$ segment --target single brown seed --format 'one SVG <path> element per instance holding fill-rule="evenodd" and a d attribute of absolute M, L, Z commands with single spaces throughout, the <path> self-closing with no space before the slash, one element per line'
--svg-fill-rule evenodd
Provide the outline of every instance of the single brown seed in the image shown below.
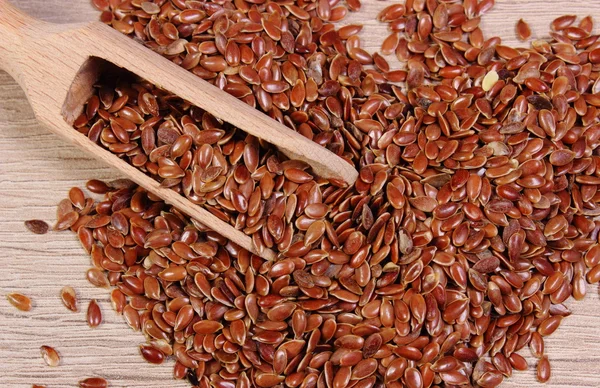
<path fill-rule="evenodd" d="M 60 294 L 61 300 L 65 307 L 70 310 L 77 313 L 78 309 L 77 296 L 75 291 L 72 287 L 68 286 L 66 286 L 61 289 Z"/>
<path fill-rule="evenodd" d="M 22 294 L 16 293 L 9 293 L 6 297 L 10 304 L 11 304 L 18 309 L 22 311 L 30 311 L 32 306 L 32 304 L 30 298 Z"/>
<path fill-rule="evenodd" d="M 514 353 L 510 355 L 509 360 L 512 367 L 518 370 L 522 371 L 527 370 L 528 366 L 527 361 L 520 355 L 516 353 Z"/>
<path fill-rule="evenodd" d="M 87 271 L 86 275 L 89 282 L 97 287 L 108 287 L 110 284 L 108 279 L 105 273 L 99 269 L 97 268 L 91 268 Z"/>
<path fill-rule="evenodd" d="M 565 15 L 557 18 L 552 21 L 551 25 L 551 29 L 554 31 L 558 31 L 563 30 L 567 28 L 573 24 L 577 18 L 577 16 L 573 15 Z"/>
<path fill-rule="evenodd" d="M 218 322 L 208 320 L 204 320 L 199 322 L 195 324 L 193 328 L 196 333 L 201 334 L 213 334 L 222 329 L 223 325 Z"/>
<path fill-rule="evenodd" d="M 559 326 L 561 322 L 563 317 L 561 316 L 553 316 L 546 319 L 539 324 L 538 329 L 538 333 L 542 336 L 546 336 L 552 334 Z"/>
<path fill-rule="evenodd" d="M 107 388 L 108 386 L 108 382 L 106 379 L 99 377 L 92 377 L 79 381 L 79 384 L 78 382 L 80 388 Z"/>
<path fill-rule="evenodd" d="M 162 364 L 165 358 L 164 353 L 158 349 L 150 345 L 142 344 L 140 347 L 140 352 L 144 359 L 150 363 L 157 364 Z"/>
<path fill-rule="evenodd" d="M 517 36 L 521 41 L 525 41 L 531 37 L 531 31 L 529 25 L 522 19 L 521 19 L 517 22 L 516 26 L 516 30 Z"/>
<path fill-rule="evenodd" d="M 99 180 L 94 179 L 89 181 L 86 184 L 87 189 L 92 192 L 98 194 L 103 194 L 109 191 L 110 191 L 110 187 L 104 182 Z"/>
<path fill-rule="evenodd" d="M 59 365 L 60 361 L 60 357 L 58 353 L 54 348 L 45 345 L 40 347 L 41 355 L 45 362 L 48 366 L 55 367 Z"/>
<path fill-rule="evenodd" d="M 544 354 L 544 340 L 541 335 L 537 332 L 533 332 L 529 344 L 530 349 L 533 356 L 537 358 L 541 358 Z"/>
<path fill-rule="evenodd" d="M 30 230 L 32 233 L 39 234 L 45 234 L 49 231 L 49 226 L 45 221 L 41 220 L 27 220 L 29 221 L 25 221 L 25 225 L 29 231 Z"/>
<path fill-rule="evenodd" d="M 83 192 L 80 188 L 76 187 L 74 187 L 69 190 L 69 198 L 74 207 L 75 207 L 82 210 L 85 205 L 85 196 Z"/>
<path fill-rule="evenodd" d="M 551 369 L 549 361 L 547 356 L 543 356 L 538 362 L 537 367 L 537 372 L 536 376 L 538 380 L 539 381 L 543 383 L 547 382 L 550 379 L 551 375 Z"/>
<path fill-rule="evenodd" d="M 53 229 L 58 231 L 65 230 L 69 228 L 75 224 L 78 221 L 79 217 L 79 213 L 78 213 L 74 211 L 69 211 L 56 220 L 57 221 Z"/>
<path fill-rule="evenodd" d="M 87 322 L 89 326 L 93 328 L 99 326 L 102 322 L 102 314 L 99 306 L 96 301 L 95 299 L 91 300 L 88 306 L 87 313 Z"/>

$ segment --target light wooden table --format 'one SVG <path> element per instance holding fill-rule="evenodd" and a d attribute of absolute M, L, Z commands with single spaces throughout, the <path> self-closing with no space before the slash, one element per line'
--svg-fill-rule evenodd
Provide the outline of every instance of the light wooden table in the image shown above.
<path fill-rule="evenodd" d="M 0 386 L 10 388 L 29 388 L 33 382 L 51 387 L 73 387 L 82 377 L 103 376 L 111 381 L 111 387 L 188 387 L 186 382 L 171 380 L 172 361 L 159 366 L 147 364 L 138 354 L 137 345 L 143 341 L 143 335 L 131 331 L 111 309 L 107 291 L 92 287 L 84 278 L 90 261 L 73 234 L 66 232 L 40 236 L 29 233 L 22 224 L 26 219 L 41 218 L 52 224 L 55 219 L 55 204 L 66 195 L 70 187 L 83 184 L 90 178 L 111 179 L 118 178 L 117 174 L 46 131 L 38 125 L 21 89 L 6 73 L 0 71 L 0 375 Z M 600 387 L 600 302 L 598 286 L 588 286 L 588 295 L 584 302 L 569 302 L 574 314 L 563 321 L 561 328 L 545 342 L 553 368 L 553 376 L 547 387 Z M 500 35 L 507 44 L 517 44 L 514 37 L 514 25 L 519 18 L 525 18 L 531 25 L 534 38 L 547 35 L 549 22 L 561 14 L 600 15 L 600 2 L 583 0 L 556 0 L 551 2 L 542 0 L 498 0 L 495 9 L 483 19 L 486 33 Z M 14 0 L 15 4 L 31 14 L 49 21 L 66 22 L 94 20 L 98 15 L 87 0 L 66 1 L 56 0 Z M 372 52 L 387 34 L 385 27 L 374 20 L 374 15 L 391 1 L 363 0 L 363 12 L 351 16 L 351 21 L 366 24 L 362 34 L 367 49 Z M 65 285 L 72 285 L 79 294 L 81 308 L 79 313 L 72 313 L 63 308 L 57 293 Z M 98 299 L 104 314 L 104 323 L 96 329 L 89 329 L 85 323 L 85 309 L 90 298 Z M 7 303 L 4 295 L 10 292 L 23 292 L 33 299 L 34 307 L 30 313 L 19 312 Z M 507 387 L 543 387 L 535 380 L 533 366 L 530 371 L 517 373 L 502 386 Z M 40 357 L 39 348 L 42 344 L 55 347 L 62 354 L 62 365 L 56 368 L 47 367 Z M 534 366 L 527 349 L 523 353 Z"/>

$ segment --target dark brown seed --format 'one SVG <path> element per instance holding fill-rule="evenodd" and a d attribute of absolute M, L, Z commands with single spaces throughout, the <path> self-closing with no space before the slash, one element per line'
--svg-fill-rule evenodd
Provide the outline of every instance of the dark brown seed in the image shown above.
<path fill-rule="evenodd" d="M 140 347 L 140 352 L 144 359 L 150 363 L 157 364 L 161 364 L 164 362 L 165 356 L 163 352 L 156 348 L 150 345 L 142 344 Z"/>
<path fill-rule="evenodd" d="M 39 220 L 29 220 L 24 222 L 27 229 L 36 234 L 45 234 L 48 232 L 49 226 L 45 221 Z"/>

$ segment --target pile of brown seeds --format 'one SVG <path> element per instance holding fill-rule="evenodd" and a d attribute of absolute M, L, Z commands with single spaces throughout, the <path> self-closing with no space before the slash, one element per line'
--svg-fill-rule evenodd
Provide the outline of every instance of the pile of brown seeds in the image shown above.
<path fill-rule="evenodd" d="M 493 0 L 411 0 L 385 8 L 378 17 L 392 32 L 382 43 L 382 54 L 395 54 L 407 68 L 393 71 L 383 56 L 361 50 L 356 24 L 338 29 L 331 23 L 360 8 L 358 1 L 155 1 L 94 0 L 104 22 L 352 162 L 361 173 L 354 187 L 340 187 L 311 175 L 306 166 L 279 158 L 275 150 L 145 82 L 101 84 L 76 124 L 78 130 L 161 181 L 252 235 L 254 240 L 281 252 L 274 263 L 245 252 L 142 190 L 121 182 L 113 188 L 97 180 L 87 185 L 91 191 L 108 193 L 98 205 L 78 193 L 72 193 L 57 227 L 76 230 L 95 267 L 104 271 L 109 284 L 115 286 L 110 299 L 132 328 L 144 331 L 150 342 L 139 349 L 146 360 L 157 363 L 172 355 L 176 360 L 175 375 L 199 386 L 301 386 L 364 387 L 497 386 L 506 377 L 529 366 L 517 352 L 527 346 L 538 359 L 538 379 L 546 382 L 551 376 L 543 338 L 556 330 L 569 311 L 562 303 L 571 296 L 582 300 L 588 283 L 600 281 L 599 198 L 600 170 L 598 108 L 600 104 L 600 46 L 590 18 L 560 17 L 551 24 L 551 41 L 534 40 L 530 49 L 506 47 L 498 37 L 486 39 L 479 27 L 480 17 L 493 6 Z M 528 37 L 527 25 L 520 25 L 519 36 Z"/>
<path fill-rule="evenodd" d="M 261 251 L 266 247 L 284 251 L 288 250 L 298 232 L 305 233 L 308 240 L 317 241 L 332 225 L 323 219 L 330 208 L 322 203 L 322 195 L 319 185 L 325 182 L 315 180 L 305 162 L 287 160 L 268 144 L 261 144 L 259 140 L 219 121 L 209 114 L 145 82 L 133 82 L 130 74 L 101 81 L 96 93 L 87 104 L 85 112 L 76 123 L 76 127 L 94 141 L 125 159 L 130 163 L 197 204 L 207 209 L 216 216 L 251 235 L 255 246 Z M 144 244 L 150 248 L 160 248 L 164 243 L 159 237 Z M 304 208 L 309 210 L 298 220 L 292 213 L 302 214 Z M 76 222 L 75 218 L 65 215 L 69 221 Z M 78 207 L 86 206 L 81 200 Z M 60 221 L 63 226 L 71 226 Z"/>

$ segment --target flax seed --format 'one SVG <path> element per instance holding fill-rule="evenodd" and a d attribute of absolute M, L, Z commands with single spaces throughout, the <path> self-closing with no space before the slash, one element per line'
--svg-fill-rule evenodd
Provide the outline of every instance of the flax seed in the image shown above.
<path fill-rule="evenodd" d="M 61 300 L 65 307 L 70 310 L 74 312 L 78 312 L 78 304 L 76 292 L 71 286 L 66 286 L 61 289 L 60 294 Z"/>
<path fill-rule="evenodd" d="M 96 327 L 100 325 L 102 321 L 102 314 L 99 306 L 95 300 L 91 300 L 88 306 L 87 313 L 87 321 L 89 326 L 93 328 Z"/>
<path fill-rule="evenodd" d="M 17 293 L 9 293 L 6 297 L 10 304 L 11 304 L 16 308 L 19 310 L 24 311 L 30 311 L 32 306 L 32 304 L 30 298 L 24 295 Z"/>
<path fill-rule="evenodd" d="M 40 220 L 29 220 L 24 222 L 27 229 L 36 234 L 45 234 L 47 233 L 49 228 L 48 224 L 44 221 Z"/>
<path fill-rule="evenodd" d="M 106 379 L 99 377 L 92 377 L 79 381 L 79 384 L 78 382 L 80 388 L 107 388 L 108 386 L 108 382 Z"/>
<path fill-rule="evenodd" d="M 53 367 L 55 367 L 59 365 L 60 361 L 60 357 L 58 353 L 54 348 L 47 346 L 41 346 L 40 350 L 41 352 L 42 357 L 47 365 Z"/>
<path fill-rule="evenodd" d="M 529 25 L 522 19 L 521 19 L 517 22 L 516 27 L 516 32 L 517 36 L 521 41 L 525 41 L 531 37 L 531 31 Z"/>

